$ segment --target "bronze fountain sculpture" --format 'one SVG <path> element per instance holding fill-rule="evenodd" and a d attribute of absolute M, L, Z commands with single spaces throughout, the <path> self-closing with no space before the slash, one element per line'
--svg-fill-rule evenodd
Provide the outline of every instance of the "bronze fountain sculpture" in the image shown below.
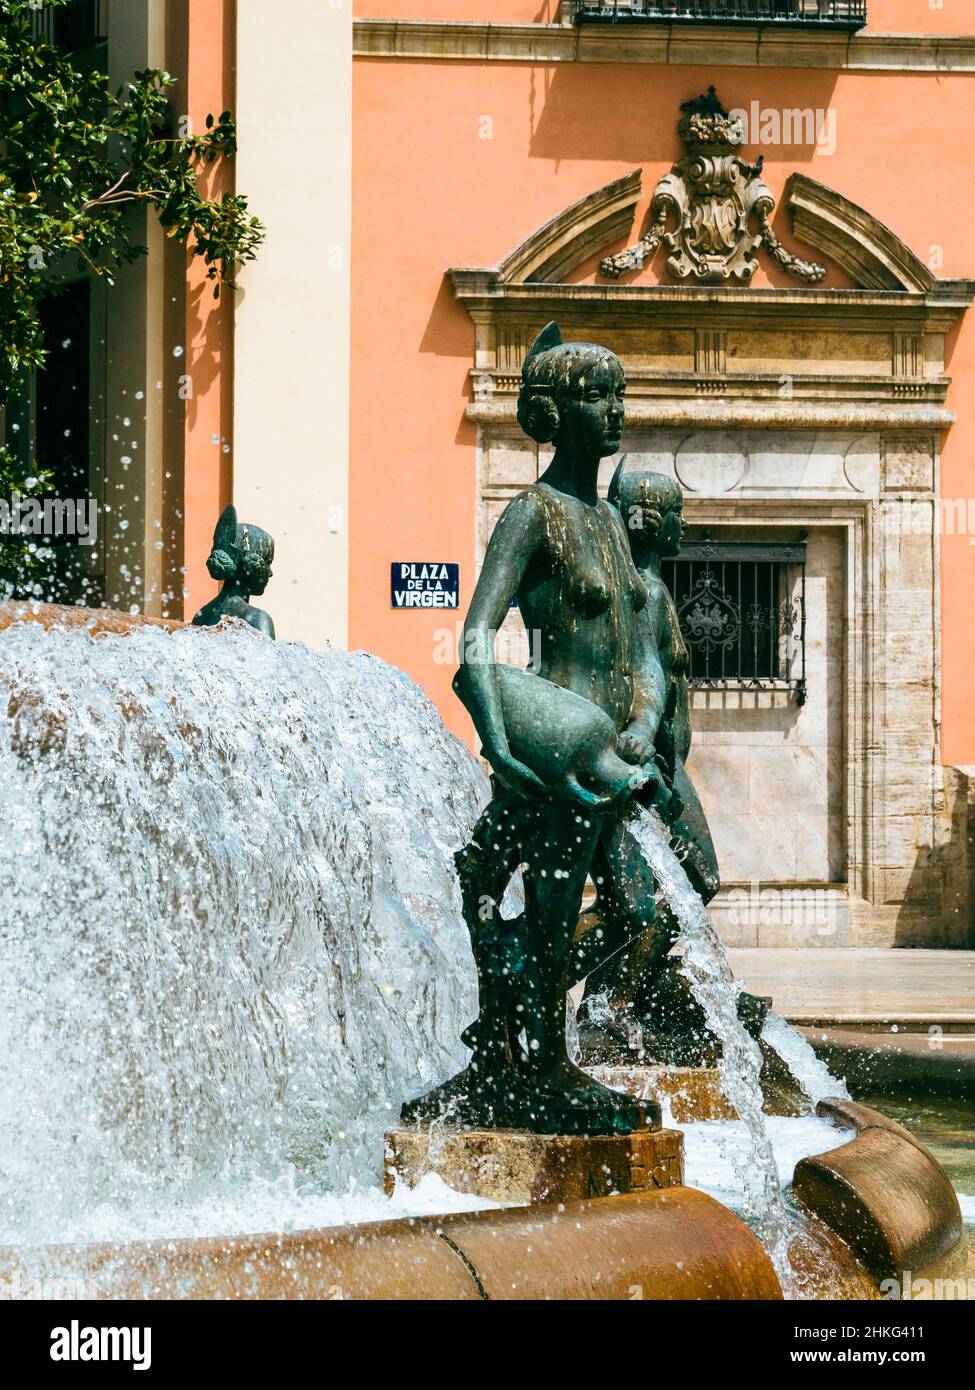
<path fill-rule="evenodd" d="M 554 323 L 539 335 L 524 364 L 518 421 L 537 443 L 555 442 L 555 457 L 539 480 L 510 503 L 492 537 L 465 627 L 464 651 L 481 654 L 461 667 L 454 686 L 470 712 L 494 774 L 492 799 L 457 862 L 479 978 L 481 1014 L 463 1038 L 474 1052 L 464 1074 L 403 1109 L 404 1122 L 424 1121 L 448 1113 L 463 1124 L 554 1133 L 612 1133 L 659 1125 L 659 1107 L 602 1088 L 569 1060 L 565 1034 L 566 991 L 596 965 L 594 932 L 575 943 L 579 913 L 590 868 L 604 878 L 606 899 L 612 903 L 598 947 L 599 961 L 655 927 L 654 884 L 627 833 L 623 812 L 635 786 L 664 791 L 653 751 L 665 695 L 662 671 L 638 618 L 649 593 L 634 565 L 619 512 L 596 494 L 600 460 L 617 452 L 623 428 L 625 379 L 616 356 L 592 344 L 564 344 Z M 538 675 L 496 665 L 492 638 L 516 596 L 528 629 L 536 634 Z M 526 907 L 514 920 L 504 920 L 499 907 L 509 882 L 521 867 Z"/>
<path fill-rule="evenodd" d="M 665 780 L 672 791 L 666 814 L 672 844 L 695 891 L 706 905 L 720 888 L 718 862 L 704 810 L 686 768 L 692 740 L 690 711 L 689 658 L 673 598 L 662 576 L 662 561 L 678 556 L 684 531 L 682 490 L 674 477 L 647 471 L 626 471 L 625 455 L 609 487 L 609 501 L 619 510 L 628 534 L 633 561 L 648 587 L 649 600 L 642 613 L 648 646 L 655 646 L 666 683 L 666 695 L 655 747 Z M 630 1061 L 630 1024 L 637 1023 L 642 1031 L 641 1052 L 654 1061 L 676 1065 L 711 1065 L 717 1060 L 720 1043 L 708 1030 L 703 1015 L 679 969 L 679 960 L 667 954 L 678 939 L 679 928 L 666 901 L 658 903 L 659 932 L 640 936 L 587 977 L 585 1001 L 580 1016 L 582 1051 L 589 1061 Z M 772 1000 L 742 992 L 738 1002 L 739 1017 L 752 1036 L 759 1036 Z M 600 1023 L 587 1022 L 587 1002 L 601 996 Z"/>
<path fill-rule="evenodd" d="M 493 797 L 456 861 L 479 980 L 480 1015 L 462 1037 L 473 1053 L 465 1071 L 402 1109 L 403 1123 L 421 1125 L 445 1118 L 467 1127 L 521 1129 L 550 1134 L 613 1134 L 660 1126 L 660 1107 L 603 1087 L 569 1059 L 566 1043 L 566 991 L 603 967 L 614 989 L 648 991 L 662 970 L 676 935 L 673 918 L 655 905 L 656 883 L 627 818 L 635 797 L 680 825 L 704 891 L 716 891 L 717 870 L 703 813 L 682 768 L 689 737 L 682 643 L 652 564 L 638 569 L 619 503 L 631 487 L 617 476 L 615 506 L 596 493 L 600 461 L 618 451 L 623 429 L 625 377 L 617 356 L 593 343 L 563 343 L 557 325 L 549 324 L 535 341 L 524 363 L 517 416 L 524 431 L 539 444 L 555 443 L 555 456 L 539 480 L 512 500 L 493 533 L 465 626 L 463 649 L 469 656 L 455 678 L 454 688 L 471 715 L 493 774 Z M 492 639 L 515 599 L 536 645 L 533 674 L 495 663 Z M 680 490 L 672 487 L 658 531 L 680 545 Z M 524 911 L 507 920 L 500 909 L 506 888 L 520 869 L 524 887 Z M 596 907 L 579 922 L 588 877 L 597 889 Z M 658 511 L 653 485 L 644 476 L 644 511 Z"/>
<path fill-rule="evenodd" d="M 204 606 L 193 618 L 193 626 L 215 626 L 226 616 L 239 618 L 273 640 L 276 633 L 272 619 L 266 612 L 249 604 L 251 596 L 263 594 L 271 577 L 274 554 L 274 539 L 260 528 L 238 523 L 236 509 L 232 504 L 222 512 L 215 529 L 212 550 L 206 564 L 212 579 L 224 582 L 220 594 Z"/>

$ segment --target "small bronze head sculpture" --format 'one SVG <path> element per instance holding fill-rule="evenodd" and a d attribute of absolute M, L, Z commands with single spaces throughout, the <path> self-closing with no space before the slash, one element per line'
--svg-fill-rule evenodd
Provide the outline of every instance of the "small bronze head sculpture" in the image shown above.
<path fill-rule="evenodd" d="M 220 594 L 203 607 L 192 620 L 194 626 L 215 626 L 226 616 L 239 618 L 274 640 L 275 634 L 273 621 L 267 613 L 249 603 L 251 596 L 263 594 L 271 577 L 274 554 L 274 542 L 272 537 L 257 527 L 238 523 L 235 506 L 229 505 L 218 520 L 214 535 L 213 548 L 207 562 L 207 567 L 212 579 L 224 582 Z"/>
<path fill-rule="evenodd" d="M 662 559 L 675 557 L 679 552 L 684 530 L 682 489 L 675 479 L 667 475 L 645 471 L 625 472 L 625 457 L 613 477 L 607 498 L 619 511 L 626 527 L 634 559 L 641 571 L 646 571 L 652 552 Z"/>

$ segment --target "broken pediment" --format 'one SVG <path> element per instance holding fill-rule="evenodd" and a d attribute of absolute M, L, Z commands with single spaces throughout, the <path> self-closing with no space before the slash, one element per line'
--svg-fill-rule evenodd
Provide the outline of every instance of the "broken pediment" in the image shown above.
<path fill-rule="evenodd" d="M 826 278 L 826 266 L 788 252 L 770 226 L 776 200 L 761 178 L 762 157 L 753 166 L 740 156 L 744 130 L 739 116 L 725 112 L 712 86 L 707 94 L 683 104 L 678 130 L 687 152 L 656 185 L 650 209 L 650 226 L 640 240 L 626 250 L 602 257 L 599 283 L 603 285 L 645 267 L 662 248 L 666 255 L 666 284 L 747 286 L 758 267 L 758 256 L 764 252 L 775 264 L 811 288 Z M 929 293 L 940 288 L 967 287 L 969 282 L 939 280 L 889 228 L 849 199 L 804 174 L 794 173 L 786 184 L 785 199 L 795 235 L 810 250 L 842 269 L 859 289 Z M 449 271 L 454 288 L 497 290 L 506 285 L 553 285 L 566 283 L 569 274 L 630 232 L 642 194 L 642 171 L 638 169 L 575 202 L 531 234 L 493 269 Z"/>
<path fill-rule="evenodd" d="M 643 427 L 750 428 L 941 431 L 953 421 L 947 406 L 946 335 L 975 297 L 973 281 L 939 278 L 888 227 L 842 194 L 799 172 L 789 178 L 783 196 L 802 255 L 787 252 L 769 228 L 775 202 L 756 165 L 740 158 L 740 117 L 725 112 L 713 91 L 684 105 L 679 128 L 687 153 L 655 186 L 648 233 L 628 251 L 613 251 L 631 235 L 643 192 L 639 168 L 577 201 L 532 233 L 495 267 L 451 269 L 448 281 L 474 321 L 476 340 L 468 420 L 518 437 L 516 404 L 525 352 L 544 324 L 555 319 L 572 339 L 603 343 L 621 357 L 629 383 L 627 419 Z M 763 255 L 795 278 L 793 286 L 753 288 L 750 283 Z M 827 264 L 840 268 L 854 288 L 826 288 Z M 660 281 L 633 275 L 653 255 L 659 256 Z M 601 273 L 579 282 L 571 276 L 600 259 Z"/>

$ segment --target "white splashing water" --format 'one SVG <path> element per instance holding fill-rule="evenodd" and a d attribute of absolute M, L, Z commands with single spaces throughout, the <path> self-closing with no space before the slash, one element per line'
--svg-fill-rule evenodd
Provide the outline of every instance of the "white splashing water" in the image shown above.
<path fill-rule="evenodd" d="M 784 1289 L 788 1292 L 794 1281 L 788 1259 L 790 1221 L 784 1205 L 775 1156 L 764 1115 L 760 1077 L 762 1061 L 759 1047 L 742 1026 L 737 1015 L 738 984 L 734 979 L 726 948 L 717 933 L 702 902 L 669 844 L 669 835 L 656 813 L 640 808 L 629 824 L 681 928 L 682 968 L 711 1031 L 722 1040 L 722 1056 L 718 1066 L 721 1089 L 738 1116 L 746 1141 L 728 1156 L 737 1173 L 742 1197 L 742 1215 L 754 1226 L 772 1260 Z"/>
<path fill-rule="evenodd" d="M 825 1064 L 819 1059 L 806 1039 L 781 1016 L 771 1010 L 761 1032 L 761 1040 L 778 1055 L 798 1082 L 813 1107 L 826 1098 L 851 1099 L 844 1080 L 832 1076 Z"/>
<path fill-rule="evenodd" d="M 0 1121 L 0 1244 L 144 1238 L 393 1215 L 377 1191 L 383 1135 L 404 1100 L 455 1074 L 467 1058 L 458 1036 L 476 1013 L 476 979 L 451 856 L 467 841 L 488 789 L 479 765 L 445 729 L 431 703 L 405 676 L 373 657 L 268 643 L 246 629 L 170 634 L 148 628 L 117 638 L 27 624 L 0 634 L 0 693 L 9 717 L 0 724 L 0 1039 L 5 1072 Z M 685 965 L 711 1026 L 725 1039 L 724 1087 L 747 1129 L 739 1166 L 746 1208 L 774 1253 L 784 1241 L 775 1166 L 763 1134 L 757 1048 L 738 1025 L 730 968 L 702 906 L 652 820 L 645 820 L 644 847 L 684 925 Z M 445 1190 L 428 1195 L 446 1211 L 460 1200 Z M 506 910 L 519 907 L 517 883 Z"/>
<path fill-rule="evenodd" d="M 679 1124 L 684 1136 L 685 1182 L 706 1192 L 734 1210 L 740 1210 L 742 1201 L 740 1175 L 750 1162 L 752 1154 L 751 1138 L 746 1126 L 738 1121 L 707 1121 Z M 850 1137 L 850 1131 L 829 1120 L 811 1116 L 792 1117 L 766 1116 L 765 1123 L 774 1156 L 779 1183 L 784 1190 L 791 1184 L 796 1164 L 807 1156 L 821 1154 L 842 1144 Z"/>
<path fill-rule="evenodd" d="M 303 1184 L 332 1193 L 381 1173 L 382 1135 L 404 1100 L 453 1075 L 467 1060 L 458 1036 L 477 1013 L 476 977 L 451 856 L 467 841 L 488 787 L 476 761 L 446 730 L 431 703 L 405 676 L 373 657 L 270 643 L 247 630 L 220 632 L 138 630 L 120 639 L 24 624 L 0 635 L 0 700 L 10 716 L 0 722 L 0 1025 L 4 1081 L 0 1120 L 0 1243 L 104 1239 L 154 1228 L 153 1214 L 223 1208 L 256 1184 Z"/>

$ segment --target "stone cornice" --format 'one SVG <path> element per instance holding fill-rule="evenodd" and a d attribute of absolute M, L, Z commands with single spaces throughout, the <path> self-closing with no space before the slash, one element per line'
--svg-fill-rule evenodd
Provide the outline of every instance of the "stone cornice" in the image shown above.
<path fill-rule="evenodd" d="M 686 399 L 627 399 L 626 418 L 628 431 L 651 428 L 736 429 L 789 429 L 880 431 L 888 434 L 939 433 L 949 428 L 956 417 L 944 407 L 929 403 L 878 403 L 803 401 L 776 402 L 716 400 L 713 396 L 705 400 Z M 466 407 L 465 416 L 472 423 L 496 428 L 516 425 L 516 399 L 475 402 Z"/>
<path fill-rule="evenodd" d="M 507 284 L 500 281 L 496 270 L 452 268 L 447 273 L 456 297 L 464 303 L 475 322 L 493 318 L 502 310 L 525 314 L 534 322 L 563 315 L 571 318 L 574 307 L 593 322 L 646 324 L 649 314 L 656 325 L 729 326 L 754 321 L 782 326 L 837 326 L 847 329 L 917 325 L 933 332 L 947 332 L 972 302 L 975 284 L 967 281 L 943 281 L 926 293 L 880 290 L 813 289 L 809 288 L 769 289 L 632 284 Z"/>
<path fill-rule="evenodd" d="M 476 346 L 467 419 L 494 432 L 513 428 L 524 355 L 542 325 L 554 319 L 579 340 L 619 344 L 629 383 L 627 414 L 631 424 L 645 428 L 803 429 L 940 433 L 953 422 L 945 403 L 950 381 L 944 372 L 944 337 L 975 297 L 975 281 L 938 279 L 890 229 L 843 195 L 801 174 L 792 175 L 786 191 L 798 235 L 815 250 L 825 249 L 861 286 L 841 290 L 814 285 L 762 289 L 733 283 L 695 285 L 613 280 L 571 284 L 551 280 L 597 252 L 603 231 L 631 219 L 641 186 L 639 169 L 578 200 L 525 239 L 495 267 L 453 267 L 446 278 L 475 325 Z"/>
<path fill-rule="evenodd" d="M 580 62 L 830 69 L 865 71 L 975 72 L 975 35 L 944 36 L 861 32 L 853 35 L 840 31 L 806 32 L 800 29 L 774 29 L 764 25 L 722 26 L 649 25 L 638 30 L 556 24 L 499 24 L 450 21 L 360 19 L 354 20 L 354 54 L 361 57 L 518 61 L 536 63 Z"/>

